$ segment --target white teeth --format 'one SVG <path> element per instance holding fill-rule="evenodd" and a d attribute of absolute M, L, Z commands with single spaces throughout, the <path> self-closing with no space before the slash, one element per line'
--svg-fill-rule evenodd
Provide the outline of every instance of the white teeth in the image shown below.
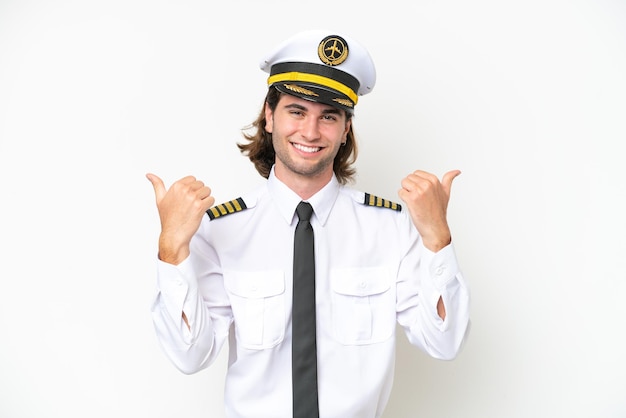
<path fill-rule="evenodd" d="M 322 148 L 318 147 L 309 147 L 299 144 L 294 143 L 293 145 L 298 149 L 304 152 L 311 153 L 313 153 L 318 151 Z"/>

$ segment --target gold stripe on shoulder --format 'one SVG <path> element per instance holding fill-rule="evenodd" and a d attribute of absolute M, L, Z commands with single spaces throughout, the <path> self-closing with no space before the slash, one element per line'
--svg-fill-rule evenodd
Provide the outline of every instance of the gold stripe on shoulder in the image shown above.
<path fill-rule="evenodd" d="M 238 198 L 212 207 L 206 211 L 211 220 L 230 214 L 242 211 L 243 210 L 248 208 L 242 198 Z"/>
<path fill-rule="evenodd" d="M 396 203 L 365 192 L 364 202 L 363 203 L 368 206 L 380 207 L 385 208 L 391 209 L 397 211 L 401 211 L 401 205 Z"/>

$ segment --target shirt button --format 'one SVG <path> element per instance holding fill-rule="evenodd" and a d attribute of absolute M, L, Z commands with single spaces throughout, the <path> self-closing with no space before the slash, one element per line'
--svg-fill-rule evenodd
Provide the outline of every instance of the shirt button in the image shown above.
<path fill-rule="evenodd" d="M 363 290 L 364 289 L 367 287 L 367 283 L 363 281 L 361 283 L 360 281 L 360 286 Z"/>
<path fill-rule="evenodd" d="M 445 267 L 441 266 L 437 268 L 435 272 L 437 276 L 441 276 L 443 273 L 445 269 Z"/>

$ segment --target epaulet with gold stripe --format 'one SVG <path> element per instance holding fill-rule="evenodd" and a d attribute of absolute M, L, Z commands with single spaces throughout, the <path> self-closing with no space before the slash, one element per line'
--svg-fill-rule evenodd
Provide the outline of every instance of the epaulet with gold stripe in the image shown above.
<path fill-rule="evenodd" d="M 388 208 L 397 211 L 401 211 L 402 208 L 400 204 L 372 195 L 368 193 L 365 193 L 364 200 L 363 204 L 370 206 Z"/>
<path fill-rule="evenodd" d="M 212 207 L 206 211 L 211 220 L 234 213 L 239 212 L 248 208 L 242 198 L 238 198 Z"/>

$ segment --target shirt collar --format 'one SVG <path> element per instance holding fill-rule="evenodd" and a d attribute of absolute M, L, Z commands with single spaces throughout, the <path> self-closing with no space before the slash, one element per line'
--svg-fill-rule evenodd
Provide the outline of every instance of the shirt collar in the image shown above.
<path fill-rule="evenodd" d="M 302 199 L 275 176 L 274 171 L 274 167 L 272 167 L 268 180 L 267 186 L 269 192 L 277 206 L 277 208 L 287 223 L 291 224 L 295 218 L 295 209 Z M 322 226 L 325 224 L 339 192 L 340 185 L 334 173 L 331 180 L 317 193 L 307 200 L 313 208 L 314 215 Z"/>

